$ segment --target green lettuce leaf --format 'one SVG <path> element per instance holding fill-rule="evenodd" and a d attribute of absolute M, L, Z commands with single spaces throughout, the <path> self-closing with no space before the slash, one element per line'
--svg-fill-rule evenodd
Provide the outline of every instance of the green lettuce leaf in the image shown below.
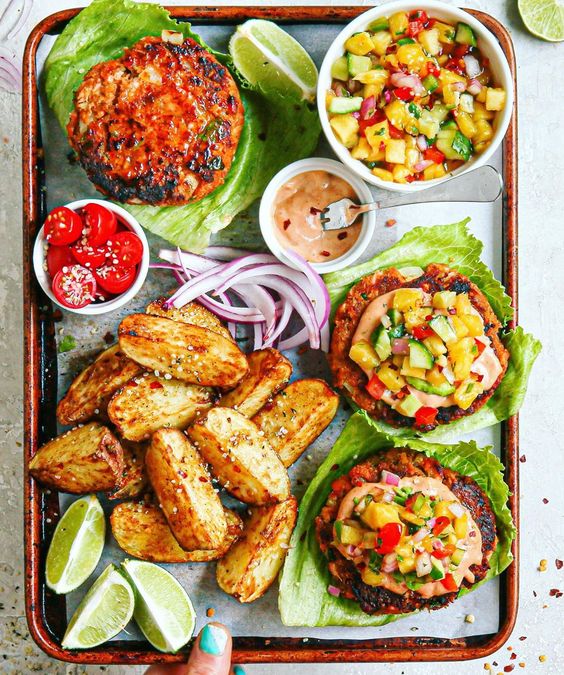
<path fill-rule="evenodd" d="M 166 207 L 124 205 L 144 227 L 173 244 L 186 249 L 200 252 L 207 246 L 211 234 L 225 228 L 238 213 L 247 208 L 263 191 L 274 174 L 285 165 L 309 155 L 317 145 L 320 129 L 317 113 L 304 102 L 287 97 L 252 90 L 248 82 L 242 81 L 241 94 L 245 110 L 245 124 L 232 166 L 224 184 L 202 200 L 182 206 Z M 57 39 L 46 61 L 45 70 L 45 89 L 48 101 L 60 124 L 65 128 L 73 106 L 73 95 L 88 70 L 97 63 L 119 57 L 123 50 L 147 35 L 160 35 L 163 30 L 181 31 L 186 37 L 192 37 L 209 50 L 241 79 L 234 70 L 230 56 L 210 49 L 192 30 L 189 23 L 177 22 L 159 5 L 122 0 L 95 0 L 69 23 Z"/>
<path fill-rule="evenodd" d="M 502 285 L 480 258 L 484 244 L 471 234 L 467 226 L 469 217 L 459 223 L 429 227 L 417 227 L 407 233 L 393 246 L 368 261 L 341 271 L 328 274 L 324 277 L 331 298 L 333 314 L 345 298 L 350 288 L 366 275 L 392 266 L 398 268 L 417 266 L 424 268 L 431 263 L 445 264 L 464 274 L 482 290 L 503 326 L 514 317 L 511 302 Z M 541 349 L 540 342 L 521 328 L 517 328 L 503 332 L 502 339 L 511 356 L 506 374 L 494 395 L 478 412 L 423 434 L 427 440 L 443 440 L 475 430 L 491 426 L 517 413 L 524 401 L 529 375 L 535 360 Z M 397 429 L 378 420 L 373 423 L 388 434 L 405 437 L 414 435 L 413 429 Z"/>
<path fill-rule="evenodd" d="M 382 449 L 407 446 L 437 459 L 442 465 L 474 479 L 489 497 L 496 517 L 498 544 L 490 560 L 490 569 L 486 577 L 475 588 L 501 573 L 512 561 L 511 544 L 515 536 L 515 529 L 507 503 L 509 491 L 503 479 L 503 466 L 489 448 L 480 448 L 473 442 L 461 442 L 455 445 L 432 444 L 418 439 L 403 440 L 383 433 L 365 412 L 357 412 L 349 419 L 335 445 L 313 478 L 300 504 L 298 521 L 290 543 L 290 549 L 280 578 L 279 607 L 283 624 L 293 626 L 379 626 L 404 617 L 409 614 L 373 616 L 363 613 L 355 602 L 329 595 L 326 588 L 331 582 L 326 560 L 318 547 L 313 524 L 331 490 L 331 483 L 339 476 L 345 474 L 355 465 Z M 459 596 L 466 594 L 470 590 L 461 589 Z"/>

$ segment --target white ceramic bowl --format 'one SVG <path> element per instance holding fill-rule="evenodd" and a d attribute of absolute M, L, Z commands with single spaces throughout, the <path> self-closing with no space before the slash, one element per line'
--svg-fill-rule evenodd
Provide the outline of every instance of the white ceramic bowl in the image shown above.
<path fill-rule="evenodd" d="M 313 157 L 297 161 L 285 167 L 274 176 L 266 188 L 260 203 L 259 220 L 262 235 L 271 252 L 280 260 L 291 267 L 296 266 L 285 254 L 285 249 L 276 236 L 274 218 L 274 200 L 279 189 L 287 182 L 296 176 L 311 171 L 324 171 L 341 178 L 352 186 L 361 204 L 372 201 L 372 195 L 367 185 L 353 171 L 337 161 L 325 158 L 317 158 Z M 341 269 L 353 263 L 364 251 L 373 237 L 376 221 L 375 211 L 363 215 L 363 220 L 361 232 L 355 244 L 346 252 L 342 256 L 326 262 L 310 263 L 318 273 L 323 274 Z"/>
<path fill-rule="evenodd" d="M 342 30 L 332 44 L 323 61 L 318 78 L 317 101 L 319 114 L 324 134 L 338 158 L 364 180 L 383 189 L 408 193 L 436 186 L 452 175 L 460 175 L 487 163 L 501 143 L 509 125 L 514 101 L 514 84 L 507 60 L 495 36 L 482 24 L 470 14 L 454 6 L 434 0 L 420 1 L 422 2 L 402 1 L 382 4 L 360 15 Z M 331 84 L 331 67 L 334 61 L 343 54 L 345 41 L 355 33 L 360 32 L 378 18 L 388 16 L 400 11 L 412 11 L 418 9 L 426 11 L 430 16 L 453 22 L 461 21 L 469 25 L 477 36 L 479 49 L 489 60 L 495 83 L 505 89 L 507 98 L 504 109 L 497 114 L 494 124 L 494 135 L 490 145 L 482 154 L 477 155 L 453 172 L 444 177 L 432 180 L 402 184 L 379 179 L 360 161 L 353 158 L 348 150 L 336 138 L 330 126 L 325 104 L 326 94 Z"/>
<path fill-rule="evenodd" d="M 44 225 L 39 231 L 36 238 L 33 251 L 33 264 L 36 277 L 44 293 L 58 306 L 70 312 L 83 315 L 98 315 L 113 311 L 128 303 L 138 292 L 142 286 L 148 273 L 150 258 L 149 247 L 145 233 L 136 219 L 123 208 L 104 200 L 92 199 L 83 199 L 64 205 L 69 209 L 77 211 L 87 204 L 92 203 L 99 204 L 114 212 L 127 227 L 139 237 L 143 245 L 143 257 L 138 266 L 137 276 L 132 286 L 123 293 L 109 301 L 101 303 L 94 303 L 78 309 L 73 309 L 63 305 L 56 300 L 51 288 L 51 278 L 44 266 L 46 258 L 44 231 Z"/>

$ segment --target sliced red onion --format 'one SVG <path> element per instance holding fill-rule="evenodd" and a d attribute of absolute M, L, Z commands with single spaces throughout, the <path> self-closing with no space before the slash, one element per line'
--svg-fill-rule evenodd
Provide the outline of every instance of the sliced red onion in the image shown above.
<path fill-rule="evenodd" d="M 230 261 L 257 253 L 249 250 L 241 249 L 229 246 L 209 246 L 206 250 L 206 257 L 214 259 L 214 262 L 218 260 L 221 261 Z M 270 256 L 275 260 L 276 260 L 274 256 Z"/>
<path fill-rule="evenodd" d="M 463 516 L 465 512 L 464 508 L 461 504 L 457 502 L 453 502 L 453 503 L 449 505 L 449 509 L 452 514 L 456 517 L 458 518 Z"/>
<path fill-rule="evenodd" d="M 428 145 L 426 137 L 422 134 L 417 137 L 416 142 L 418 149 L 423 152 L 427 149 L 428 149 Z"/>
<path fill-rule="evenodd" d="M 387 503 L 389 503 L 393 502 L 394 498 L 394 494 L 393 493 L 389 491 L 385 491 L 382 497 L 382 500 Z"/>
<path fill-rule="evenodd" d="M 335 597 L 339 597 L 341 593 L 340 589 L 333 585 L 329 585 L 327 588 L 327 592 L 331 595 Z"/>
<path fill-rule="evenodd" d="M 388 103 L 391 101 L 392 97 L 391 91 L 387 89 L 383 92 L 385 102 Z"/>
<path fill-rule="evenodd" d="M 428 527 L 432 529 L 436 523 L 436 518 L 434 517 L 428 520 L 426 524 Z"/>
<path fill-rule="evenodd" d="M 282 310 L 276 327 L 268 339 L 265 340 L 264 347 L 270 347 L 274 345 L 275 341 L 279 339 L 288 324 L 292 314 L 293 308 L 291 304 L 284 299 L 282 302 Z"/>
<path fill-rule="evenodd" d="M 409 338 L 394 338 L 392 341 L 392 353 L 399 355 L 405 355 L 409 354 Z"/>
<path fill-rule="evenodd" d="M 418 76 L 411 74 L 409 75 L 402 72 L 396 72 L 391 75 L 391 82 L 394 86 L 403 88 L 406 87 L 413 91 L 417 95 L 426 94 L 426 90 Z"/>
<path fill-rule="evenodd" d="M 391 553 L 384 556 L 381 569 L 385 573 L 391 573 L 397 570 L 398 568 L 397 556 L 396 553 Z"/>
<path fill-rule="evenodd" d="M 466 72 L 469 78 L 475 78 L 483 71 L 477 58 L 471 54 L 467 54 L 463 56 Z"/>
<path fill-rule="evenodd" d="M 416 163 L 413 168 L 414 168 L 415 172 L 419 172 L 423 171 L 435 163 L 432 160 L 428 159 L 426 160 L 422 160 Z"/>
<path fill-rule="evenodd" d="M 361 118 L 361 115 L 359 111 L 355 111 L 351 113 L 354 118 L 358 120 Z"/>
<path fill-rule="evenodd" d="M 384 469 L 381 474 L 381 481 L 389 485 L 398 486 L 399 484 L 400 478 L 397 474 L 390 472 Z"/>
<path fill-rule="evenodd" d="M 328 290 L 322 278 L 311 265 L 302 257 L 293 251 L 287 250 L 286 254 L 309 279 L 314 290 L 311 300 L 315 308 L 315 312 L 318 319 L 319 326 L 322 327 L 327 323 L 329 317 L 331 302 Z M 296 280 L 294 274 L 292 279 Z"/>
<path fill-rule="evenodd" d="M 468 81 L 467 88 L 467 92 L 473 95 L 473 96 L 477 96 L 480 92 L 482 90 L 483 86 L 477 79 L 471 79 Z"/>
<path fill-rule="evenodd" d="M 451 86 L 452 90 L 456 92 L 461 92 L 465 91 L 467 85 L 463 82 L 458 81 L 451 84 Z"/>
<path fill-rule="evenodd" d="M 361 118 L 365 120 L 369 119 L 374 113 L 376 105 L 376 100 L 374 96 L 370 96 L 364 99 L 360 109 Z"/>
<path fill-rule="evenodd" d="M 429 530 L 424 527 L 420 528 L 413 537 L 413 541 L 417 543 L 421 542 L 422 540 L 430 534 L 430 530 Z"/>

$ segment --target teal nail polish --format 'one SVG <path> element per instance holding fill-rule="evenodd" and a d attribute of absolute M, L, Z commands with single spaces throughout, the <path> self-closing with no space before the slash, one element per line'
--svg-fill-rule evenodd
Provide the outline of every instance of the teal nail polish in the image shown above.
<path fill-rule="evenodd" d="M 238 665 L 235 665 L 233 668 L 233 674 L 236 675 L 245 675 L 245 671 L 244 668 Z"/>
<path fill-rule="evenodd" d="M 224 652 L 228 638 L 226 632 L 220 628 L 211 624 L 207 624 L 202 631 L 200 639 L 200 649 L 205 653 L 215 656 L 221 656 Z"/>

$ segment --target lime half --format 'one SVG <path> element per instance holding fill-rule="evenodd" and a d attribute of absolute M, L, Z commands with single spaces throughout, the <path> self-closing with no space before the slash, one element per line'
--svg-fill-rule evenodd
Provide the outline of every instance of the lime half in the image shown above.
<path fill-rule="evenodd" d="M 190 599 L 180 584 L 169 572 L 154 564 L 140 561 L 126 560 L 121 564 L 135 589 L 135 603 L 134 618 L 148 641 L 157 649 L 163 652 L 176 652 L 187 643 L 193 634 L 195 623 L 195 613 Z"/>
<path fill-rule="evenodd" d="M 547 41 L 556 42 L 564 41 L 564 5 L 558 0 L 518 0 L 518 8 L 526 28 L 535 36 Z"/>
<path fill-rule="evenodd" d="M 67 593 L 79 587 L 93 572 L 101 556 L 104 544 L 105 534 L 105 517 L 101 506 L 96 496 L 92 495 L 77 500 L 66 511 L 57 525 L 48 552 L 46 562 L 46 581 L 49 588 L 58 594 Z"/>
<path fill-rule="evenodd" d="M 114 637 L 125 627 L 132 617 L 135 604 L 133 590 L 124 576 L 113 564 L 109 564 L 104 571 L 91 587 L 77 608 L 69 624 L 62 642 L 63 649 L 85 649 L 99 645 Z"/>
<path fill-rule="evenodd" d="M 318 74 L 315 64 L 304 48 L 289 34 L 272 22 L 258 19 L 252 19 L 237 27 L 230 41 L 229 49 L 235 65 L 242 75 L 252 84 L 258 86 L 266 93 L 276 93 L 310 101 L 314 100 Z"/>

